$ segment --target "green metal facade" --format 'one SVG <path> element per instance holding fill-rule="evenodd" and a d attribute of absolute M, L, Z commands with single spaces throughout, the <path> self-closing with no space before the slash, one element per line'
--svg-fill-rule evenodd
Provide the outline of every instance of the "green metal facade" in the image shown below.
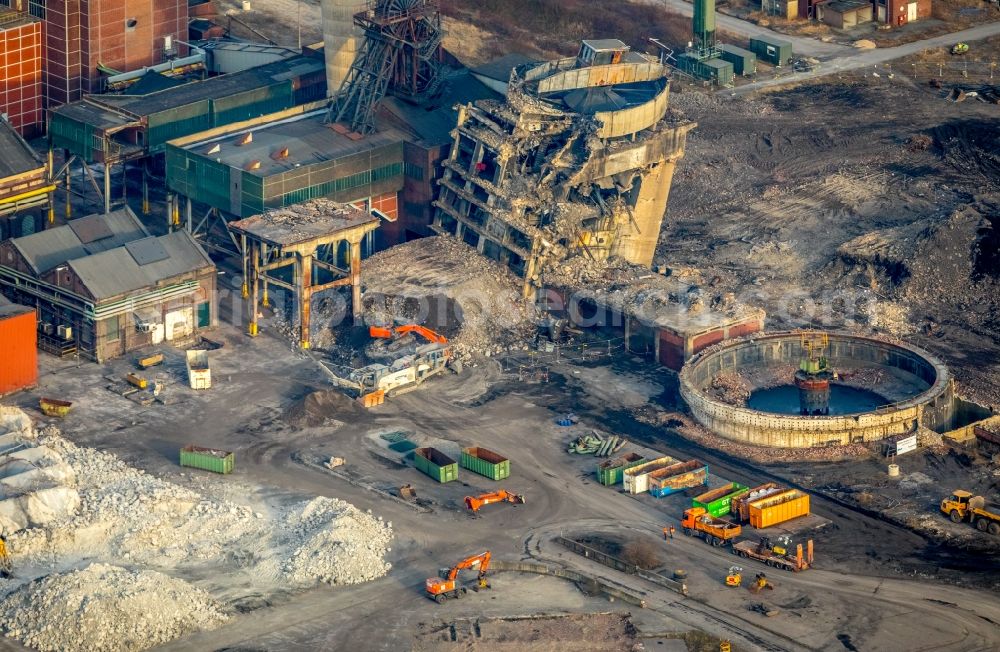
<path fill-rule="evenodd" d="M 403 142 L 397 142 L 386 146 L 336 159 L 301 166 L 266 176 L 217 162 L 209 156 L 172 145 L 167 145 L 166 156 L 167 185 L 171 190 L 195 201 L 241 217 L 248 217 L 260 213 L 266 208 L 278 208 L 316 198 L 328 198 L 342 203 L 401 190 L 404 182 L 403 167 Z M 235 180 L 239 180 L 239 197 L 238 204 L 231 195 Z"/>
<path fill-rule="evenodd" d="M 195 134 L 216 127 L 223 126 L 282 111 L 307 102 L 321 99 L 324 88 L 313 86 L 298 87 L 290 79 L 266 86 L 253 88 L 219 98 L 198 100 L 189 104 L 136 114 L 145 121 L 146 127 L 144 139 L 146 154 L 163 153 L 167 141 Z M 95 154 L 100 148 L 100 129 L 63 114 L 57 109 L 51 113 L 50 136 L 52 147 L 66 149 L 91 163 L 102 159 Z M 141 111 L 143 106 L 138 99 L 135 104 L 122 103 L 121 107 L 126 111 Z"/>

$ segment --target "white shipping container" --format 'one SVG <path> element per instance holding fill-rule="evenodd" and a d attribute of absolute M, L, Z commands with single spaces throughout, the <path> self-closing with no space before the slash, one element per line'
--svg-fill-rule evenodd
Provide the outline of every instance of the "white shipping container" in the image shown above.
<path fill-rule="evenodd" d="M 211 387 L 211 374 L 210 370 L 207 350 L 190 350 L 186 352 L 186 360 L 189 379 L 189 383 L 192 389 L 207 389 Z"/>

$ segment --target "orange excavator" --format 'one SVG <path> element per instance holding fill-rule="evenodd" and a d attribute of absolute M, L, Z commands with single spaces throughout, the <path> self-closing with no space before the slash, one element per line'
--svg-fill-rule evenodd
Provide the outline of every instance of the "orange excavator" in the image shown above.
<path fill-rule="evenodd" d="M 476 496 L 469 496 L 465 497 L 465 504 L 472 511 L 474 515 L 478 515 L 479 509 L 486 505 L 501 502 L 508 502 L 514 504 L 525 504 L 525 499 L 523 495 L 510 493 L 503 489 L 497 491 Z"/>
<path fill-rule="evenodd" d="M 491 554 L 489 550 L 484 552 L 464 559 L 450 569 L 441 569 L 438 577 L 428 578 L 425 583 L 426 595 L 440 604 L 449 598 L 461 599 L 467 592 L 467 587 L 456 587 L 456 580 L 460 571 L 468 569 L 478 569 L 477 585 L 473 589 L 477 591 L 491 588 L 486 576 L 491 560 Z"/>

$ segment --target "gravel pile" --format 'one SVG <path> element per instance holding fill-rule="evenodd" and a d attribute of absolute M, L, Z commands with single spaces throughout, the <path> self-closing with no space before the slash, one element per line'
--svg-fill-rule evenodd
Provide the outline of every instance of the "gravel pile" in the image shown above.
<path fill-rule="evenodd" d="M 319 583 L 356 584 L 381 577 L 392 567 L 384 561 L 392 535 L 392 525 L 341 500 L 320 497 L 286 506 L 268 505 L 266 514 L 211 495 L 211 482 L 203 494 L 155 477 L 128 465 L 112 454 L 79 446 L 61 437 L 58 430 L 49 426 L 36 438 L 39 444 L 57 452 L 74 473 L 81 502 L 74 512 L 43 526 L 16 532 L 6 540 L 18 572 L 14 582 L 36 582 L 6 589 L 10 594 L 0 608 L 0 627 L 8 634 L 38 649 L 93 650 L 141 649 L 178 636 L 191 629 L 221 622 L 221 617 L 205 596 L 179 581 L 148 571 L 144 567 L 169 568 L 178 575 L 211 567 L 215 575 L 237 577 L 256 593 L 266 594 L 292 587 L 305 588 Z M 101 563 L 125 564 L 140 570 L 128 571 Z M 20 614 L 25 604 L 40 605 L 37 609 Z M 97 563 L 81 571 L 81 560 Z M 60 638 L 78 632 L 69 643 Z M 133 617 L 129 609 L 146 615 Z"/>
<path fill-rule="evenodd" d="M 229 619 L 222 607 L 206 593 L 185 582 L 154 571 L 135 571 L 104 564 L 93 564 L 84 569 L 50 576 L 27 585 L 0 601 L 0 624 L 10 637 L 38 650 L 59 652 L 141 650 L 172 640 L 192 631 L 217 627 Z"/>
<path fill-rule="evenodd" d="M 283 565 L 281 570 L 292 584 L 308 586 L 320 582 L 337 585 L 355 584 L 373 580 L 384 575 L 392 566 L 383 559 L 392 537 L 391 525 L 340 500 L 319 497 L 306 503 L 287 517 L 284 526 L 293 540 L 301 542 Z"/>

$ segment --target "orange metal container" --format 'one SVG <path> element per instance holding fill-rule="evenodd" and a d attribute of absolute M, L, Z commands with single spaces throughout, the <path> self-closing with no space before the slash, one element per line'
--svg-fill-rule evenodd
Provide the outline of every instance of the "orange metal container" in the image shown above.
<path fill-rule="evenodd" d="M 796 490 L 790 490 L 780 494 L 769 496 L 749 504 L 750 525 L 758 529 L 770 527 L 810 513 L 809 495 Z"/>
<path fill-rule="evenodd" d="M 37 322 L 35 309 L 29 307 L 6 303 L 0 303 L 0 344 L 3 352 L 0 356 L 0 396 L 9 394 L 36 385 L 38 378 L 37 351 Z"/>

